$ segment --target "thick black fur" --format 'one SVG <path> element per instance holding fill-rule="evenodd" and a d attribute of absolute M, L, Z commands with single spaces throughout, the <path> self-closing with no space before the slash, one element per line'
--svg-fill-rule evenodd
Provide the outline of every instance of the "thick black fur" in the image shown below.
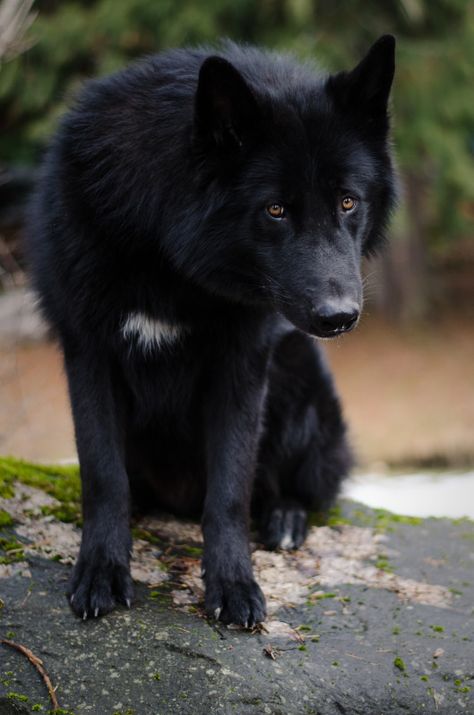
<path fill-rule="evenodd" d="M 333 336 L 355 325 L 362 302 L 360 259 L 379 244 L 396 191 L 388 141 L 387 102 L 394 71 L 394 39 L 385 35 L 352 72 L 326 77 L 288 57 L 227 43 L 217 52 L 206 49 L 172 51 L 150 58 L 108 78 L 88 83 L 71 111 L 65 117 L 45 159 L 41 182 L 32 205 L 28 244 L 32 278 L 44 312 L 57 334 L 64 351 L 83 486 L 83 539 L 69 589 L 73 611 L 84 617 L 106 613 L 118 602 L 131 605 L 129 510 L 131 497 L 143 505 L 156 505 L 180 514 L 202 513 L 207 612 L 227 622 L 249 625 L 265 619 L 265 601 L 252 573 L 248 536 L 251 506 L 260 520 L 262 541 L 269 547 L 296 548 L 305 538 L 307 509 L 328 507 L 352 462 L 338 399 L 314 336 Z M 143 333 L 123 330 L 129 317 L 138 314 L 166 325 L 164 340 L 144 345 Z M 271 216 L 268 206 L 283 205 L 283 216 Z M 346 196 L 356 201 L 352 210 L 342 208 Z"/>

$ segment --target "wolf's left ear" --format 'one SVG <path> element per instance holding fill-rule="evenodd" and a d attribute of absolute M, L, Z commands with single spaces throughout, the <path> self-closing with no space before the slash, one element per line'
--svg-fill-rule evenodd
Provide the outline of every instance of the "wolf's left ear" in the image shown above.
<path fill-rule="evenodd" d="M 259 124 L 260 112 L 255 98 L 250 88 L 240 73 L 229 61 L 217 56 L 211 56 L 205 60 L 200 70 L 198 85 L 195 101 L 195 132 L 197 136 L 222 149 L 235 149 L 243 146 L 249 136 L 254 134 Z"/>
<path fill-rule="evenodd" d="M 375 42 L 360 63 L 351 72 L 344 72 L 331 76 L 328 80 L 328 89 L 332 93 L 336 103 L 349 112 L 363 114 L 369 118 L 373 119 L 385 117 L 387 112 L 387 105 L 395 69 L 395 38 L 391 35 L 384 35 Z"/>

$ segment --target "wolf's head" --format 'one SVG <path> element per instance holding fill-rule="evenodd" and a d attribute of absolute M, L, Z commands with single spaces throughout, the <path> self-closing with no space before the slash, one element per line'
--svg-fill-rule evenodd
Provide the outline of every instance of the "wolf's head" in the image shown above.
<path fill-rule="evenodd" d="M 371 254 L 380 242 L 396 192 L 388 135 L 389 127 L 387 104 L 394 73 L 394 37 L 382 36 L 353 71 L 322 77 L 277 55 L 265 55 L 241 48 L 206 59 L 201 67 L 195 102 L 194 148 L 196 165 L 196 184 L 199 197 L 199 234 L 183 266 L 196 280 L 217 293 L 245 303 L 265 304 L 285 315 L 297 327 L 318 337 L 333 337 L 356 326 L 362 305 L 361 256 Z"/>

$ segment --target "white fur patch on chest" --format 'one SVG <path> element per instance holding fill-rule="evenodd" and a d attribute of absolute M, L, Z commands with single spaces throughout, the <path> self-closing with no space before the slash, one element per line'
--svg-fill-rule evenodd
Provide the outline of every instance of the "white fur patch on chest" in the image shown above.
<path fill-rule="evenodd" d="M 141 312 L 133 312 L 127 316 L 121 328 L 122 335 L 126 339 L 134 338 L 141 349 L 145 352 L 174 344 L 180 340 L 188 330 L 178 324 L 174 324 L 159 320 Z"/>

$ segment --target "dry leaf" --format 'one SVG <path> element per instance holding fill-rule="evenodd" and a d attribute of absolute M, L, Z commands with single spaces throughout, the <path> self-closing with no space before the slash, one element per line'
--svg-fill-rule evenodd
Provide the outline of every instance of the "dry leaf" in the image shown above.
<path fill-rule="evenodd" d="M 270 644 L 269 644 L 265 646 L 264 645 L 263 652 L 265 655 L 273 660 L 277 660 L 276 659 L 280 654 L 281 653 Z"/>

